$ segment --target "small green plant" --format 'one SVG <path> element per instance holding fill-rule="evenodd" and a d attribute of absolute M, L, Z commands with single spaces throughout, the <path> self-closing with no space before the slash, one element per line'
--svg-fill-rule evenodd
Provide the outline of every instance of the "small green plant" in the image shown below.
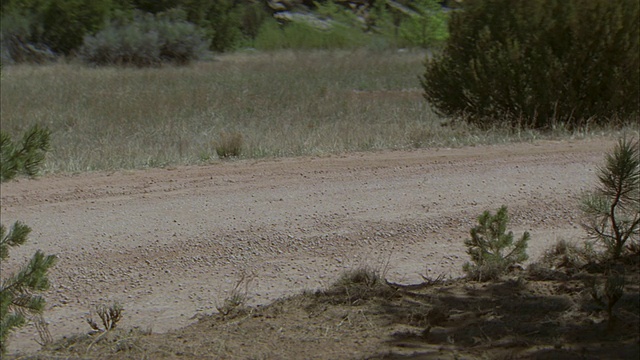
<path fill-rule="evenodd" d="M 54 265 L 57 259 L 55 255 L 46 255 L 38 249 L 29 262 L 16 273 L 5 276 L 4 270 L 2 281 L 0 285 L 0 355 L 6 352 L 8 335 L 13 330 L 22 326 L 26 323 L 28 314 L 35 319 L 37 326 L 47 323 L 38 322 L 44 308 L 45 300 L 35 293 L 49 289 L 49 283 L 47 273 L 50 267 Z M 1 183 L 10 180 L 20 173 L 24 173 L 30 176 L 34 176 L 43 160 L 49 145 L 49 134 L 48 130 L 35 126 L 26 132 L 20 145 L 14 144 L 8 134 L 0 131 L 0 146 L 1 150 L 0 167 Z M 7 233 L 5 225 L 0 225 L 0 269 L 4 269 L 4 263 L 9 256 L 9 248 L 23 245 L 27 240 L 31 229 L 18 220 Z"/>
<path fill-rule="evenodd" d="M 600 168 L 598 177 L 600 185 L 592 192 L 587 194 L 583 200 L 582 207 L 587 219 L 583 226 L 591 237 L 601 242 L 606 246 L 608 255 L 615 260 L 620 257 L 627 241 L 638 235 L 640 230 L 640 149 L 637 141 L 621 139 L 612 152 L 606 156 L 606 163 L 604 167 Z"/>
<path fill-rule="evenodd" d="M 42 251 L 37 251 L 26 265 L 16 274 L 12 274 L 7 277 L 3 277 L 0 287 L 0 353 L 5 353 L 8 335 L 13 329 L 23 326 L 27 320 L 26 315 L 28 314 L 36 318 L 42 313 L 45 303 L 44 298 L 33 293 L 48 290 L 49 284 L 47 273 L 48 269 L 56 263 L 56 255 L 45 255 Z M 24 244 L 32 229 L 20 222 L 15 222 L 7 234 L 4 225 L 0 225 L 0 261 L 4 262 L 9 256 L 9 248 Z"/>
<path fill-rule="evenodd" d="M 506 206 L 502 206 L 494 216 L 489 211 L 485 211 L 478 219 L 479 224 L 470 231 L 471 238 L 464 241 L 468 254 L 472 257 L 473 265 L 468 262 L 464 264 L 463 269 L 467 274 L 469 278 L 480 281 L 485 281 L 495 279 L 505 273 L 511 265 L 525 261 L 529 258 L 526 252 L 527 245 L 531 235 L 525 231 L 522 237 L 514 244 L 514 236 L 512 231 L 506 232 L 507 225 L 509 220 L 508 214 Z M 510 247 L 511 249 L 508 253 L 504 254 Z"/>
<path fill-rule="evenodd" d="M 614 322 L 613 308 L 623 295 L 624 291 L 625 281 L 624 272 L 621 273 L 617 271 L 610 270 L 604 283 L 600 282 L 600 283 L 594 278 L 590 285 L 592 298 L 596 301 L 596 303 L 606 309 L 608 318 L 608 328 L 611 329 Z"/>
<path fill-rule="evenodd" d="M 95 311 L 101 321 L 103 328 L 100 327 L 92 317 L 87 318 L 86 320 L 90 327 L 94 330 L 98 332 L 104 332 L 112 330 L 116 328 L 117 324 L 122 318 L 122 314 L 124 309 L 118 302 L 114 302 L 113 304 L 109 306 L 102 304 L 96 307 Z"/>
<path fill-rule="evenodd" d="M 221 158 L 237 157 L 241 154 L 243 146 L 243 139 L 242 135 L 238 132 L 231 132 L 221 131 L 219 138 L 215 145 L 217 155 Z"/>

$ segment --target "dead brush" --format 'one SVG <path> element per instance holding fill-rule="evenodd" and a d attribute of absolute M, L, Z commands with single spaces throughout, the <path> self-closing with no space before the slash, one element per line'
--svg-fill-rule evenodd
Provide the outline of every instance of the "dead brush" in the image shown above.
<path fill-rule="evenodd" d="M 112 305 L 108 306 L 102 304 L 96 307 L 95 311 L 101 321 L 103 328 L 100 327 L 95 320 L 91 317 L 87 318 L 86 320 L 89 325 L 94 331 L 99 332 L 106 332 L 112 330 L 116 328 L 118 322 L 121 320 L 124 309 L 118 302 L 114 302 Z"/>
<path fill-rule="evenodd" d="M 589 263 L 598 262 L 599 258 L 591 243 L 586 242 L 582 248 L 579 247 L 575 244 L 563 239 L 561 239 L 554 244 L 550 249 L 546 251 L 543 257 L 543 261 L 549 264 L 554 269 L 564 268 L 568 270 L 577 271 Z"/>
<path fill-rule="evenodd" d="M 384 273 L 366 266 L 347 271 L 341 274 L 337 281 L 330 285 L 328 289 L 317 292 L 316 295 L 327 298 L 331 302 L 336 303 L 342 303 L 352 305 L 357 305 L 363 301 L 378 297 L 383 298 L 391 298 L 397 294 L 397 290 L 390 286 L 384 278 Z"/>
<path fill-rule="evenodd" d="M 224 316 L 232 315 L 235 313 L 240 313 L 244 312 L 246 304 L 249 298 L 248 294 L 249 292 L 249 287 L 251 283 L 256 276 L 255 274 L 243 272 L 231 291 L 229 296 L 223 300 L 221 305 L 216 306 L 217 311 Z"/>

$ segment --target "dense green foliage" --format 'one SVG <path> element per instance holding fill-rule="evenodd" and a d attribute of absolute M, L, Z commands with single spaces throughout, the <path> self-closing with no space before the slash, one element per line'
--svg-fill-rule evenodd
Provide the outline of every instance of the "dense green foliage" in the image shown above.
<path fill-rule="evenodd" d="M 49 144 L 50 132 L 46 129 L 40 127 L 36 125 L 24 134 L 22 140 L 19 144 L 15 144 L 7 133 L 0 131 L 0 182 L 4 182 L 12 179 L 18 174 L 23 173 L 29 176 L 36 175 L 40 165 L 44 160 L 45 153 L 49 150 Z"/>
<path fill-rule="evenodd" d="M 0 288 L 0 354 L 5 353 L 8 336 L 12 330 L 25 324 L 27 315 L 37 315 L 42 313 L 45 303 L 45 299 L 33 293 L 45 290 L 49 287 L 47 272 L 56 262 L 56 255 L 46 255 L 41 251 L 37 251 L 26 265 L 14 274 L 6 274 L 3 270 Z M 0 158 L 1 182 L 10 180 L 20 173 L 33 176 L 44 159 L 44 152 L 48 149 L 49 137 L 49 131 L 36 126 L 25 133 L 23 140 L 20 146 L 15 145 L 6 133 L 0 131 L 0 146 L 3 152 Z M 3 225 L 0 225 L 0 269 L 9 256 L 9 248 L 24 244 L 31 230 L 28 226 L 20 222 L 15 222 L 8 233 Z"/>
<path fill-rule="evenodd" d="M 587 216 L 587 221 L 584 226 L 591 236 L 605 245 L 611 258 L 619 258 L 625 245 L 629 239 L 637 238 L 640 233 L 640 147 L 638 141 L 622 139 L 611 153 L 606 156 L 606 165 L 600 169 L 598 177 L 599 181 L 598 187 L 594 191 L 587 195 L 583 201 L 583 210 Z"/>
<path fill-rule="evenodd" d="M 282 2 L 289 8 L 282 9 L 267 0 L 163 0 L 159 1 L 141 0 L 6 0 L 1 2 L 2 30 L 0 34 L 0 48 L 3 62 L 49 62 L 60 55 L 73 56 L 82 48 L 85 56 L 88 49 L 100 54 L 110 49 L 129 53 L 121 48 L 132 47 L 133 51 L 148 54 L 152 50 L 142 48 L 145 41 L 156 42 L 138 29 L 143 14 L 150 14 L 157 18 L 178 13 L 185 14 L 180 20 L 191 24 L 195 29 L 188 29 L 190 33 L 198 32 L 212 51 L 221 52 L 249 47 L 264 49 L 293 48 L 352 48 L 365 46 L 382 47 L 431 47 L 440 45 L 447 36 L 445 14 L 437 0 L 406 0 L 390 2 L 383 0 L 371 0 L 367 2 L 335 2 L 331 0 Z M 181 24 L 182 31 L 173 26 L 172 33 L 178 32 L 184 35 L 186 26 Z M 101 60 L 92 63 L 110 63 Z M 146 59 L 139 63 L 149 63 Z M 187 47 L 194 45 L 189 41 Z M 98 58 L 108 57 L 102 54 Z"/>
<path fill-rule="evenodd" d="M 81 45 L 85 35 L 94 33 L 102 27 L 105 20 L 109 15 L 113 5 L 110 0 L 95 1 L 91 0 L 29 0 L 25 1 L 11 0 L 2 1 L 2 41 L 13 41 L 14 49 L 9 51 L 17 52 L 16 41 L 20 41 L 18 48 L 27 47 L 31 44 L 37 44 L 58 54 L 69 55 Z"/>
<path fill-rule="evenodd" d="M 417 0 L 412 3 L 412 7 L 415 12 L 402 21 L 399 26 L 399 34 L 403 41 L 409 46 L 415 46 L 424 48 L 428 48 L 439 45 L 445 41 L 448 35 L 447 30 L 446 14 L 442 12 L 440 6 L 436 0 Z"/>
<path fill-rule="evenodd" d="M 486 210 L 478 219 L 478 225 L 470 230 L 471 238 L 464 241 L 467 251 L 471 258 L 474 264 L 466 263 L 463 268 L 469 277 L 475 280 L 485 281 L 495 279 L 507 271 L 510 266 L 527 260 L 526 250 L 530 236 L 528 232 L 524 232 L 523 236 L 514 244 L 514 236 L 512 231 L 506 232 L 507 226 L 509 219 L 506 206 L 502 206 L 494 215 Z M 507 254 L 504 252 L 510 250 Z"/>
<path fill-rule="evenodd" d="M 507 121 L 510 125 L 538 128 L 549 128 L 563 124 L 569 128 L 592 123 L 603 124 L 615 119 L 637 120 L 640 95 L 640 55 L 638 31 L 639 3 L 635 0 L 546 0 L 524 1 L 496 0 L 465 0 L 464 10 L 454 12 L 449 22 L 450 36 L 443 53 L 426 61 L 426 70 L 422 82 L 427 100 L 444 114 L 451 116 L 465 116 L 469 121 L 488 126 Z"/>
<path fill-rule="evenodd" d="M 138 14 L 131 20 L 125 19 L 115 21 L 95 35 L 86 37 L 84 44 L 80 51 L 81 58 L 90 63 L 98 65 L 109 65 L 113 64 L 143 66 L 152 66 L 164 63 L 185 64 L 203 57 L 206 53 L 208 46 L 203 34 L 195 25 L 184 20 L 184 14 L 179 11 L 171 11 L 162 15 Z"/>

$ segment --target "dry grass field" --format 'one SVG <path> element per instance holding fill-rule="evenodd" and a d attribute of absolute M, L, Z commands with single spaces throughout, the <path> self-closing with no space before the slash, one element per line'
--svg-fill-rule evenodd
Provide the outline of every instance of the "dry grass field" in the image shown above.
<path fill-rule="evenodd" d="M 77 172 L 210 163 L 218 158 L 216 149 L 234 136 L 241 141 L 241 157 L 252 158 L 333 154 L 353 151 L 434 147 L 454 147 L 472 144 L 497 143 L 563 136 L 578 137 L 600 133 L 599 129 L 587 129 L 581 133 L 567 133 L 561 130 L 544 134 L 498 128 L 483 131 L 461 123 L 443 127 L 445 120 L 434 114 L 423 99 L 418 77 L 423 71 L 424 52 L 412 51 L 402 52 L 348 51 L 286 51 L 267 53 L 249 52 L 220 55 L 210 62 L 201 62 L 183 68 L 165 67 L 148 69 L 96 68 L 64 63 L 48 66 L 12 65 L 3 69 L 0 117 L 2 130 L 16 136 L 36 122 L 53 130 L 51 152 L 44 167 L 45 172 Z"/>

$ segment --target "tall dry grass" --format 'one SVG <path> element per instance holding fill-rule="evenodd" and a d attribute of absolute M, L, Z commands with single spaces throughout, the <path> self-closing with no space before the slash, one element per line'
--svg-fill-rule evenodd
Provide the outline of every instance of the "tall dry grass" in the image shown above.
<path fill-rule="evenodd" d="M 334 153 L 375 149 L 401 149 L 415 147 L 458 145 L 508 141 L 513 138 L 526 139 L 537 136 L 533 133 L 508 134 L 504 131 L 481 131 L 465 125 L 441 127 L 442 120 L 431 111 L 422 97 L 418 77 L 423 71 L 424 52 L 375 52 L 362 51 L 326 51 L 255 53 L 238 53 L 218 56 L 215 61 L 198 63 L 185 68 L 92 68 L 76 64 L 60 64 L 44 66 L 19 65 L 4 68 L 1 83 L 1 129 L 17 135 L 35 122 L 52 129 L 52 151 L 45 164 L 46 172 L 68 172 L 149 167 L 206 162 L 217 159 L 216 144 L 221 133 L 238 133 L 243 141 L 242 157 L 271 157 Z"/>

